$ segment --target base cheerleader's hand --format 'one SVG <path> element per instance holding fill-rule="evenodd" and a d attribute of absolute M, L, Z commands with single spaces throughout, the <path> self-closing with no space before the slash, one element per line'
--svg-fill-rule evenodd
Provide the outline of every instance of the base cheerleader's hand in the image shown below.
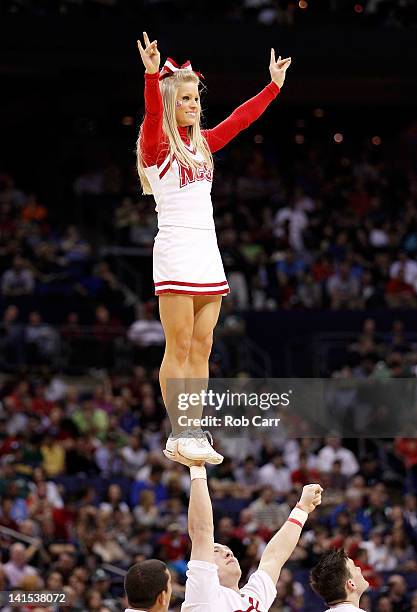
<path fill-rule="evenodd" d="M 277 61 L 275 58 L 275 52 L 273 48 L 272 48 L 269 68 L 272 81 L 281 89 L 284 83 L 287 70 L 291 64 L 291 57 L 282 59 L 280 55 Z"/>
<path fill-rule="evenodd" d="M 303 510 L 308 513 L 312 512 L 317 506 L 321 504 L 321 496 L 323 489 L 319 484 L 311 484 L 304 486 L 302 492 L 300 500 L 297 504 L 297 507 Z"/>
<path fill-rule="evenodd" d="M 157 47 L 157 39 L 151 43 L 148 36 L 146 32 L 143 32 L 144 44 L 145 46 L 143 47 L 140 40 L 137 40 L 138 49 L 145 68 L 146 73 L 150 74 L 154 74 L 159 72 L 160 59 L 160 55 L 159 51 Z"/>
<path fill-rule="evenodd" d="M 180 463 L 189 467 L 194 466 L 202 466 L 204 465 L 204 461 L 199 461 L 191 460 L 183 456 L 176 450 L 173 452 L 169 452 L 165 450 L 163 450 L 163 455 L 164 453 L 165 457 L 173 461 Z"/>

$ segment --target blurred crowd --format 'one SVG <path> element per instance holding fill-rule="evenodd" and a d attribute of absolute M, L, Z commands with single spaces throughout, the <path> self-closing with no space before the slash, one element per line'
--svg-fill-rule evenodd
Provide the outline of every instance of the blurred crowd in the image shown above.
<path fill-rule="evenodd" d="M 185 567 L 191 547 L 186 533 L 189 477 L 184 466 L 166 461 L 161 452 L 168 427 L 158 388 L 157 373 L 137 366 L 132 376 L 106 378 L 93 389 L 72 386 L 61 377 L 4 378 L 0 390 L 0 590 L 18 587 L 32 591 L 44 588 L 67 593 L 67 609 L 75 611 L 116 612 L 122 608 L 122 574 L 133 561 L 154 556 L 166 560 L 174 576 L 173 610 L 178 610 L 184 594 Z M 239 454 L 225 442 L 220 445 L 226 456 L 222 465 L 210 468 L 209 478 L 215 518 L 216 541 L 229 545 L 242 563 L 242 581 L 254 570 L 267 540 L 282 525 L 305 483 L 320 481 L 325 490 L 322 507 L 310 517 L 299 544 L 279 579 L 277 599 L 272 610 L 322 610 L 307 587 L 307 573 L 320 554 L 330 547 L 343 545 L 370 581 L 371 591 L 360 604 L 365 611 L 416 610 L 417 482 L 417 454 L 415 440 L 402 438 L 392 442 L 355 440 L 348 449 L 339 437 L 290 439 L 262 436 L 255 439 L 239 439 Z"/>
<path fill-rule="evenodd" d="M 395 320 L 390 332 L 383 334 L 378 332 L 376 322 L 372 317 L 364 320 L 361 332 L 352 342 L 348 342 L 338 350 L 339 354 L 332 361 L 339 366 L 334 371 L 327 373 L 337 377 L 361 379 L 415 378 L 417 374 L 417 336 L 406 332 L 403 322 L 399 319 Z"/>
<path fill-rule="evenodd" d="M 78 226 L 65 223 L 64 214 L 62 226 L 56 219 L 50 219 L 48 210 L 32 193 L 25 193 L 16 186 L 12 177 L 4 172 L 0 177 L 0 363 L 3 371 L 28 366 L 64 366 L 81 370 L 86 367 L 109 367 L 114 364 L 117 339 L 130 339 L 132 347 L 161 346 L 164 341 L 160 323 L 155 320 L 155 303 L 134 308 L 135 300 L 106 259 L 101 256 L 92 236 L 87 236 Z"/>
<path fill-rule="evenodd" d="M 55 219 L 51 220 L 46 206 L 39 201 L 35 194 L 24 192 L 16 186 L 13 177 L 5 173 L 0 173 L 0 266 L 1 274 L 0 289 L 3 303 L 19 300 L 32 296 L 51 296 L 58 295 L 73 299 L 92 298 L 109 304 L 120 303 L 123 297 L 117 279 L 107 263 L 95 254 L 91 243 L 75 224 L 62 227 Z"/>
<path fill-rule="evenodd" d="M 329 22 L 361 19 L 361 23 L 379 26 L 394 27 L 415 27 L 417 20 L 417 10 L 413 0 L 364 0 L 355 3 L 349 0 L 322 0 L 318 3 L 305 0 L 226 0 L 221 5 L 203 0 L 197 5 L 190 0 L 143 0 L 138 2 L 131 0 L 3 0 L 0 5 L 3 14 L 14 15 L 23 15 L 28 14 L 40 16 L 68 15 L 93 17 L 126 16 L 136 16 L 144 13 L 148 16 L 163 12 L 166 17 L 176 19 L 180 10 L 186 20 L 193 21 L 203 13 L 228 22 L 257 22 L 264 25 L 280 24 L 290 27 L 300 23 Z"/>

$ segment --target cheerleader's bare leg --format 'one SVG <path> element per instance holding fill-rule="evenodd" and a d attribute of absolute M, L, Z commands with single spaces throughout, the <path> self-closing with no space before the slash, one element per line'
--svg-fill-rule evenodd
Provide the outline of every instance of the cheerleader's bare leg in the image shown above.
<path fill-rule="evenodd" d="M 187 410 L 183 411 L 179 410 L 179 394 L 201 393 L 202 388 L 207 389 L 209 356 L 211 351 L 213 332 L 220 312 L 221 298 L 217 296 L 183 296 L 168 294 L 159 297 L 160 315 L 166 338 L 166 348 L 160 371 L 160 381 L 163 398 L 172 426 L 172 434 L 168 440 L 166 448 L 167 452 L 178 452 L 189 459 L 206 461 L 210 463 L 220 463 L 224 458 L 213 449 L 206 436 L 196 422 L 202 417 L 203 408 L 201 404 L 193 406 L 187 403 Z M 193 425 L 181 425 L 178 417 L 186 417 Z"/>
<path fill-rule="evenodd" d="M 162 396 L 171 422 L 173 435 L 177 435 L 181 431 L 178 421 L 178 395 L 185 392 L 186 367 L 191 346 L 194 322 L 194 313 L 193 296 L 168 294 L 159 296 L 159 309 L 161 322 L 164 330 L 166 342 L 164 355 L 159 374 Z"/>
<path fill-rule="evenodd" d="M 209 374 L 209 358 L 211 353 L 213 341 L 213 332 L 219 317 L 221 305 L 221 296 L 194 296 L 194 323 L 190 350 L 186 366 L 186 392 L 190 393 L 195 392 L 200 393 L 202 388 L 207 389 Z M 201 418 L 203 409 L 201 405 L 199 409 L 199 418 Z"/>

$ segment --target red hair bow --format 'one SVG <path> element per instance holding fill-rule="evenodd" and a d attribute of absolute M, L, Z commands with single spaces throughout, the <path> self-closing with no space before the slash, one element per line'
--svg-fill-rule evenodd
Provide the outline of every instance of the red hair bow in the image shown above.
<path fill-rule="evenodd" d="M 176 72 L 180 70 L 187 70 L 194 73 L 200 78 L 204 78 L 202 74 L 192 69 L 191 62 L 188 60 L 180 66 L 171 58 L 167 58 L 163 67 L 161 71 L 160 70 L 159 81 L 167 77 L 172 76 Z"/>

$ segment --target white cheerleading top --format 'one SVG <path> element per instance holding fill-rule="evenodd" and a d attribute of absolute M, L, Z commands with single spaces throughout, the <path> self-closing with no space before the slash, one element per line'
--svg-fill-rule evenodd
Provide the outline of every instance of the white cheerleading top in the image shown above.
<path fill-rule="evenodd" d="M 211 196 L 213 173 L 212 169 L 208 168 L 201 153 L 193 153 L 193 157 L 202 165 L 198 169 L 182 166 L 174 157 L 173 161 L 167 150 L 167 155 L 161 163 L 145 168 L 144 170 L 151 186 L 156 204 L 156 211 L 158 215 L 158 227 L 171 226 L 177 226 L 201 229 L 214 229 L 213 208 Z"/>

